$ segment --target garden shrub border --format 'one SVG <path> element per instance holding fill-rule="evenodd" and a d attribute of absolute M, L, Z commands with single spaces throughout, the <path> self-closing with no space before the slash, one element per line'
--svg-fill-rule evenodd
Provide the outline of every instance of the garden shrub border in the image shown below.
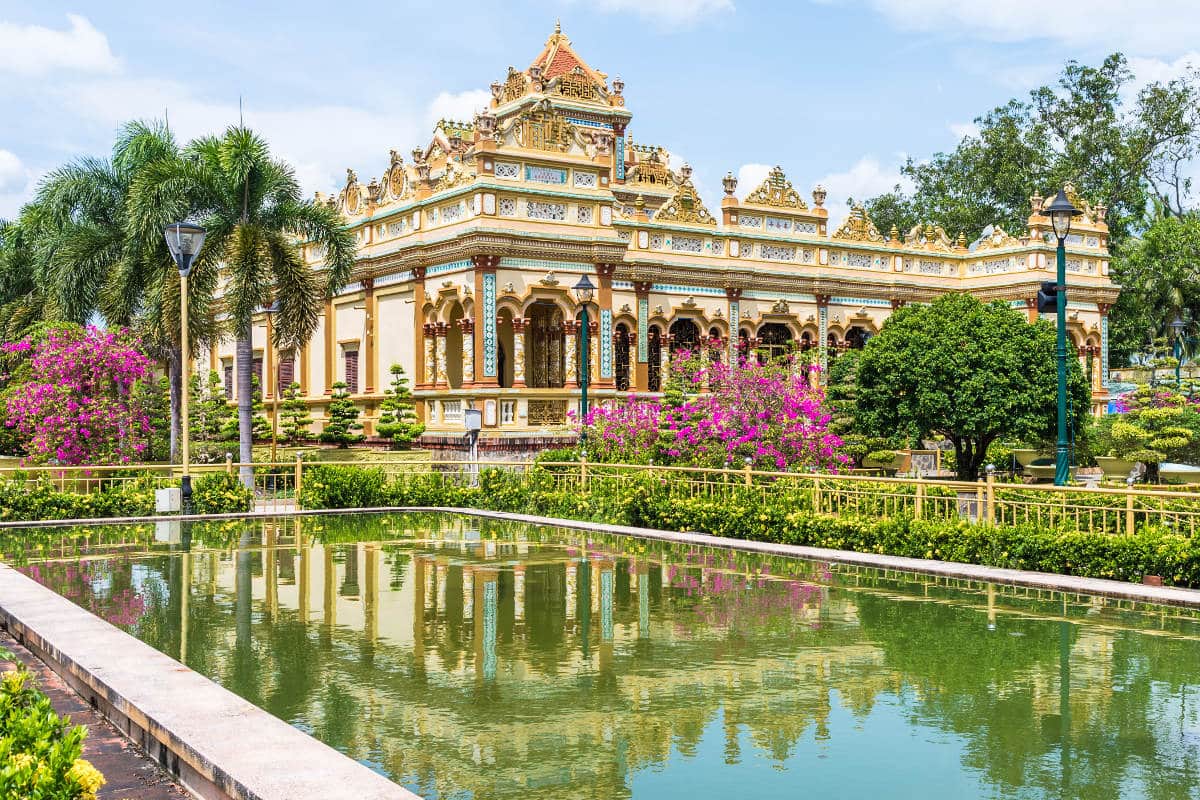
<path fill-rule="evenodd" d="M 802 493 L 764 494 L 760 488 L 729 487 L 732 496 L 718 499 L 680 495 L 663 476 L 646 473 L 614 480 L 594 479 L 587 490 L 560 488 L 553 473 L 536 469 L 526 473 L 496 469 L 481 470 L 478 487 L 467 486 L 439 473 L 400 475 L 389 482 L 382 470 L 348 465 L 315 466 L 303 486 L 301 502 L 306 509 L 322 509 L 410 506 L 461 507 L 684 532 L 695 531 L 722 537 L 843 550 L 1140 583 L 1147 574 L 1160 576 L 1164 584 L 1200 589 L 1200 537 L 1186 536 L 1161 527 L 1143 526 L 1133 535 L 1050 529 L 1033 524 L 1001 525 L 974 524 L 965 520 L 918 520 L 906 515 L 889 518 L 843 514 L 837 517 L 814 513 Z"/>
<path fill-rule="evenodd" d="M 0 676 L 0 800 L 16 800 L 33 797 L 58 798 L 65 800 L 95 800 L 97 791 L 105 782 L 103 775 L 82 756 L 82 746 L 87 733 L 83 726 L 72 726 L 68 718 L 61 717 L 54 710 L 48 697 L 37 688 L 32 673 L 14 654 L 0 647 L 0 660 L 12 662 L 17 666 Z"/>

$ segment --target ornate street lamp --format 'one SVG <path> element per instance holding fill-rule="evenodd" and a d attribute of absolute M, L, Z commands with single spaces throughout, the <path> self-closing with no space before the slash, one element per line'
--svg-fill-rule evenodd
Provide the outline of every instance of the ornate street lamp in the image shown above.
<path fill-rule="evenodd" d="M 1066 338 L 1066 267 L 1065 244 L 1074 217 L 1083 213 L 1068 200 L 1064 190 L 1060 189 L 1052 203 L 1043 212 L 1050 217 L 1057 240 L 1057 285 L 1056 289 L 1057 337 L 1056 351 L 1057 355 L 1057 433 L 1055 485 L 1066 485 L 1069 479 L 1070 461 L 1067 427 L 1067 361 Z"/>
<path fill-rule="evenodd" d="M 590 378 L 588 305 L 592 300 L 595 288 L 587 274 L 583 274 L 573 288 L 581 307 L 581 347 L 580 370 L 581 399 L 580 406 L 581 431 L 580 440 L 581 448 L 586 457 L 588 398 L 588 386 Z"/>
<path fill-rule="evenodd" d="M 181 389 L 182 468 L 181 489 L 182 510 L 186 515 L 192 512 L 192 490 L 190 472 L 189 434 L 190 354 L 188 316 L 188 278 L 206 237 L 205 229 L 192 223 L 178 222 L 167 226 L 164 231 L 164 237 L 180 275 L 181 291 Z"/>
<path fill-rule="evenodd" d="M 1173 354 L 1176 361 L 1175 374 L 1176 372 L 1176 386 L 1178 391 L 1182 391 L 1181 376 L 1181 363 L 1182 355 L 1183 333 L 1186 323 L 1177 315 L 1175 319 L 1170 325 L 1173 335 Z"/>

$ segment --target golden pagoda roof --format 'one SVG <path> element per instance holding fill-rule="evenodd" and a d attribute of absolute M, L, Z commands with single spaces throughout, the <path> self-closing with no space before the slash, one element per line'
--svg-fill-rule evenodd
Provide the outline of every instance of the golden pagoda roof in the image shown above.
<path fill-rule="evenodd" d="M 577 68 L 595 82 L 602 86 L 606 86 L 607 76 L 593 69 L 573 50 L 570 40 L 561 31 L 561 24 L 556 21 L 555 30 L 546 42 L 542 50 L 532 63 L 531 67 L 538 66 L 542 67 L 544 79 L 548 80 L 572 72 Z"/>

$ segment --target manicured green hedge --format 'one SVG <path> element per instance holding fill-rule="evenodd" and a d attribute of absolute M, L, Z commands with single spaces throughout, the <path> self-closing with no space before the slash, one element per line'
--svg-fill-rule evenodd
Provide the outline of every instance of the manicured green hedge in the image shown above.
<path fill-rule="evenodd" d="M 55 713 L 48 698 L 33 686 L 31 674 L 23 667 L 0 676 L 0 800 L 28 800 L 33 797 L 51 800 L 95 800 L 97 791 L 105 782 L 103 776 L 87 761 L 80 757 L 86 730 L 80 726 L 74 727 Z M 0 659 L 12 661 L 11 655 L 0 650 Z"/>
<path fill-rule="evenodd" d="M 87 493 L 61 490 L 49 481 L 0 480 L 0 521 L 19 521 L 132 516 L 153 515 L 155 507 L 153 486 L 141 481 L 131 481 L 113 484 L 105 488 Z"/>
<path fill-rule="evenodd" d="M 916 520 L 904 515 L 889 519 L 867 514 L 833 516 L 814 514 L 803 493 L 763 493 L 761 488 L 730 487 L 724 498 L 694 497 L 682 492 L 680 483 L 652 474 L 592 480 L 588 491 L 558 484 L 553 474 L 535 469 L 527 475 L 499 470 L 482 470 L 477 487 L 459 485 L 452 477 L 435 474 L 403 476 L 389 483 L 380 471 L 343 466 L 321 468 L 320 480 L 306 480 L 303 500 L 305 508 L 338 508 L 384 506 L 447 506 L 470 507 L 680 531 L 697 531 L 725 537 L 895 555 L 1137 582 L 1150 573 L 1173 585 L 1200 587 L 1200 538 L 1143 525 L 1134 536 L 1041 528 L 1032 524 L 1008 526 L 975 525 L 963 520 Z"/>
<path fill-rule="evenodd" d="M 193 483 L 193 509 L 195 513 L 206 514 L 249 512 L 253 508 L 254 493 L 245 487 L 236 475 L 223 472 L 203 474 Z"/>

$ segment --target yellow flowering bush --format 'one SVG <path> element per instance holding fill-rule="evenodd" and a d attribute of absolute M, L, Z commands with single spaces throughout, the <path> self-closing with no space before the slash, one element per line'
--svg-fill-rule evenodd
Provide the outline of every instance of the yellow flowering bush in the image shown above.
<path fill-rule="evenodd" d="M 23 667 L 0 675 L 0 800 L 29 800 L 33 798 L 72 800 L 95 800 L 98 790 L 106 783 L 103 775 L 81 756 L 85 730 L 82 726 L 72 726 L 54 711 L 48 698 L 33 685 L 31 674 Z M 0 651 L 0 657 L 11 660 L 11 655 Z"/>

